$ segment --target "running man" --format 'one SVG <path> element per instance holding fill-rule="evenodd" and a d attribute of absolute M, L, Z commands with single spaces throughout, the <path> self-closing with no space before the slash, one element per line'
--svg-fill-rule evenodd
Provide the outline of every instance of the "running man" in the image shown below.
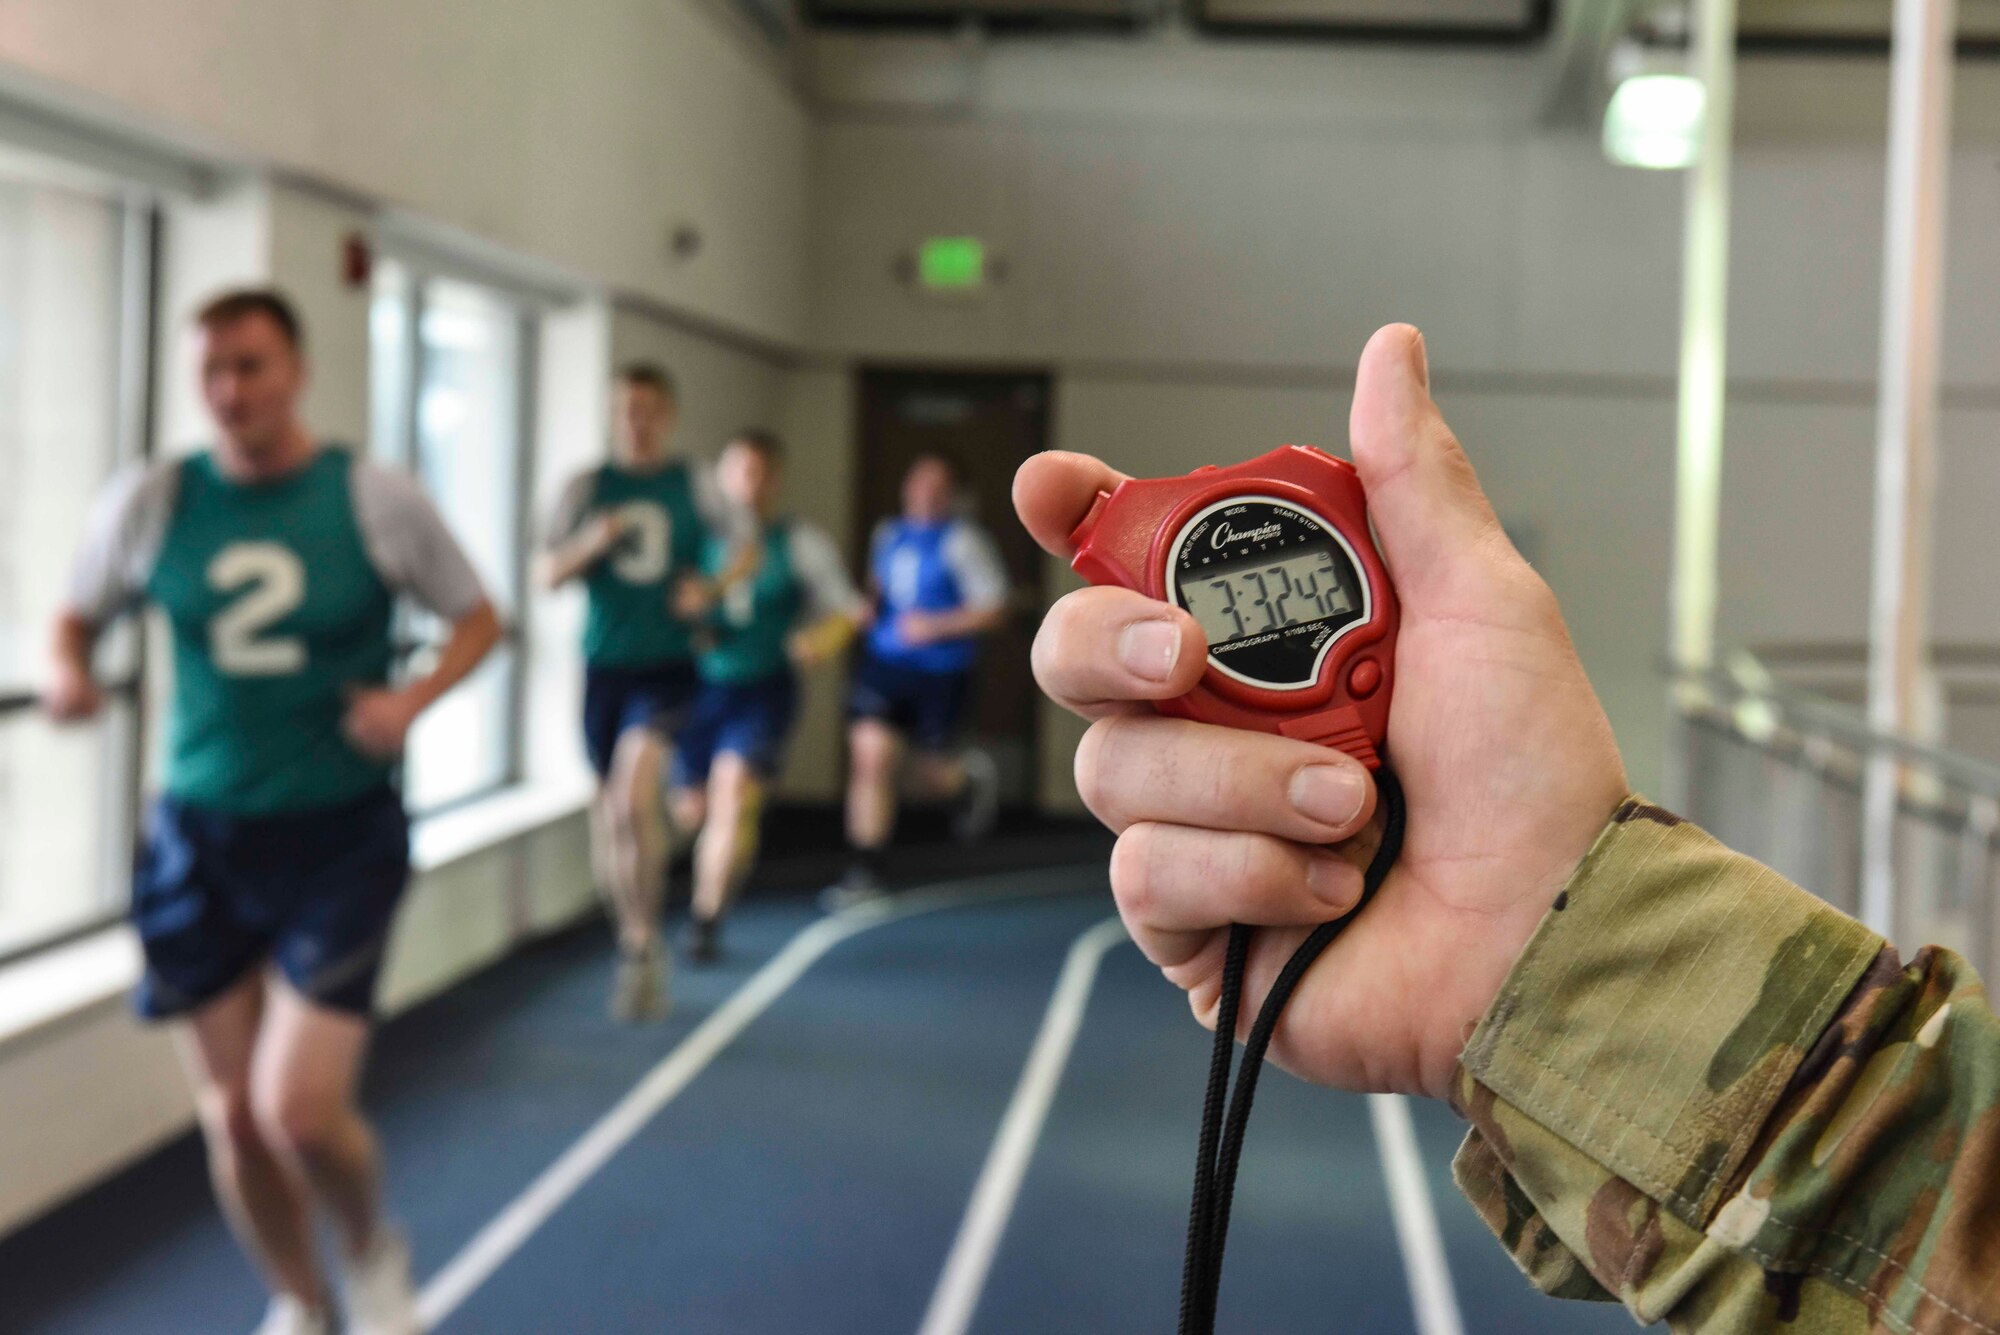
<path fill-rule="evenodd" d="M 902 515 L 881 521 L 871 540 L 868 575 L 875 613 L 848 698 L 850 771 L 846 802 L 846 830 L 853 858 L 845 879 L 828 898 L 833 907 L 883 895 L 882 861 L 895 824 L 898 770 L 907 750 L 918 794 L 961 803 L 955 822 L 960 838 L 978 838 L 989 832 L 997 814 L 998 774 L 985 752 L 952 750 L 971 694 L 979 637 L 999 627 L 1007 616 L 1008 580 L 999 552 L 985 529 L 959 513 L 959 476 L 955 460 L 934 451 L 914 459 L 902 482 Z"/>
<path fill-rule="evenodd" d="M 299 321 L 284 296 L 251 289 L 218 297 L 199 312 L 201 390 L 218 432 L 213 449 L 121 475 L 99 501 L 56 627 L 47 708 L 58 720 L 88 719 L 102 706 L 91 648 L 107 622 L 145 602 L 161 607 L 171 625 L 174 673 L 165 792 L 152 808 L 135 872 L 131 912 L 147 961 L 135 1004 L 145 1018 L 172 1021 L 193 1088 L 214 1187 L 235 1231 L 274 1295 L 260 1335 L 324 1335 L 332 1329 L 330 1293 L 314 1251 L 314 1206 L 330 1214 L 340 1242 L 346 1330 L 354 1335 L 412 1335 L 418 1328 L 406 1241 L 384 1217 L 377 1144 L 356 1103 L 377 971 L 409 870 L 407 821 L 390 776 L 414 719 L 479 663 L 500 637 L 500 622 L 466 558 L 416 484 L 311 436 L 297 414 L 306 374 Z M 402 594 L 451 623 L 450 635 L 429 675 L 392 686 L 391 612 Z"/>
<path fill-rule="evenodd" d="M 708 963 L 718 956 L 720 923 L 756 856 L 764 790 L 778 770 L 797 707 L 797 672 L 830 661 L 844 649 L 857 630 L 862 604 L 829 537 L 811 523 L 774 515 L 782 465 L 782 446 L 774 434 L 746 430 L 727 443 L 717 463 L 717 485 L 733 513 L 734 538 L 711 537 L 703 560 L 710 579 L 683 584 L 677 601 L 684 615 L 706 621 L 709 639 L 697 662 L 703 686 L 677 739 L 673 776 L 675 819 L 682 830 L 701 830 L 694 851 L 694 886 L 688 948 L 691 960 Z"/>
<path fill-rule="evenodd" d="M 671 1009 L 669 962 L 660 931 L 671 838 L 662 801 L 662 776 L 670 733 L 698 688 L 689 627 L 673 615 L 670 596 L 675 582 L 698 571 L 705 531 L 696 470 L 670 450 L 679 411 L 674 381 L 658 366 L 638 362 L 625 368 L 618 381 L 612 459 L 575 476 L 560 495 L 542 562 L 542 581 L 551 589 L 581 578 L 589 599 L 583 644 L 586 663 L 583 727 L 586 747 L 600 784 L 592 821 L 594 861 L 610 893 L 622 952 L 610 1003 L 613 1016 L 627 1023 L 657 1022 Z"/>

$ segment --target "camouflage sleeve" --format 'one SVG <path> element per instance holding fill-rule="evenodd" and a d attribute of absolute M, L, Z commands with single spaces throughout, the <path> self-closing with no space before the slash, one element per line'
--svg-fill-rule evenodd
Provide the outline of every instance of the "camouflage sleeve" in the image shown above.
<path fill-rule="evenodd" d="M 2000 1027 L 1972 968 L 1951 953 L 1927 948 L 1907 964 L 1864 927 L 1661 809 L 1631 798 L 1617 812 L 1529 944 L 1463 1054 L 1455 1101 L 1473 1125 L 1453 1167 L 1461 1187 L 1528 1276 L 1551 1295 L 1621 1301 L 1637 1318 L 1695 1334 L 1797 1330 L 1801 1335 L 1993 1335 L 2000 1330 Z"/>

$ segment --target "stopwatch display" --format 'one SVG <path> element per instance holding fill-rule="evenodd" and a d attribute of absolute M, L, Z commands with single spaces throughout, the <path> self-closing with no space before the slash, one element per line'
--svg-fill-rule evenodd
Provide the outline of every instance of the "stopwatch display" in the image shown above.
<path fill-rule="evenodd" d="M 1168 478 L 1126 479 L 1099 495 L 1071 535 L 1074 569 L 1093 583 L 1122 586 L 1186 609 L 1203 632 L 1208 648 L 1202 681 L 1184 695 L 1154 703 L 1170 716 L 1275 733 L 1341 749 L 1373 769 L 1386 736 L 1399 616 L 1396 595 L 1372 532 L 1358 475 L 1350 464 L 1309 447 L 1285 446 L 1243 463 Z"/>
<path fill-rule="evenodd" d="M 1166 585 L 1174 602 L 1191 612 L 1205 634 L 1213 667 L 1236 680 L 1270 690 L 1303 690 L 1316 685 L 1324 658 L 1345 631 L 1369 620 L 1369 592 L 1344 537 L 1314 514 L 1269 496 L 1246 496 L 1220 501 L 1198 512 L 1184 526 L 1169 549 Z"/>

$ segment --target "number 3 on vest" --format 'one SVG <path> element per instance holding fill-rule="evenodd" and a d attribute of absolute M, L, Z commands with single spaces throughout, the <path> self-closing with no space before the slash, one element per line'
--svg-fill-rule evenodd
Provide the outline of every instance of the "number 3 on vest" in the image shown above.
<path fill-rule="evenodd" d="M 624 524 L 628 537 L 611 561 L 611 568 L 620 579 L 632 584 L 653 584 L 664 580 L 669 570 L 671 556 L 672 520 L 665 507 L 650 501 L 636 500 L 617 506 L 613 512 Z"/>
<path fill-rule="evenodd" d="M 290 636 L 262 637 L 264 632 L 298 608 L 305 601 L 306 577 L 303 562 L 288 548 L 276 542 L 238 542 L 224 547 L 209 563 L 206 574 L 209 587 L 219 594 L 248 588 L 214 617 L 209 628 L 210 656 L 217 670 L 231 676 L 280 676 L 299 672 L 306 666 L 307 654 L 303 640 Z"/>

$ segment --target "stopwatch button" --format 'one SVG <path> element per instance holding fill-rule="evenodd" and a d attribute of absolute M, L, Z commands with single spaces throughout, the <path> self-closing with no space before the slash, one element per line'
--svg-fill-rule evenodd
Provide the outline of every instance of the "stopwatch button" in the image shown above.
<path fill-rule="evenodd" d="M 1073 548 L 1082 548 L 1090 541 L 1111 499 L 1110 493 L 1099 491 L 1086 515 L 1072 531 L 1068 540 Z"/>
<path fill-rule="evenodd" d="M 1369 698 L 1380 687 L 1383 675 L 1379 663 L 1372 659 L 1363 659 L 1352 668 L 1348 682 L 1350 695 L 1357 699 Z"/>

